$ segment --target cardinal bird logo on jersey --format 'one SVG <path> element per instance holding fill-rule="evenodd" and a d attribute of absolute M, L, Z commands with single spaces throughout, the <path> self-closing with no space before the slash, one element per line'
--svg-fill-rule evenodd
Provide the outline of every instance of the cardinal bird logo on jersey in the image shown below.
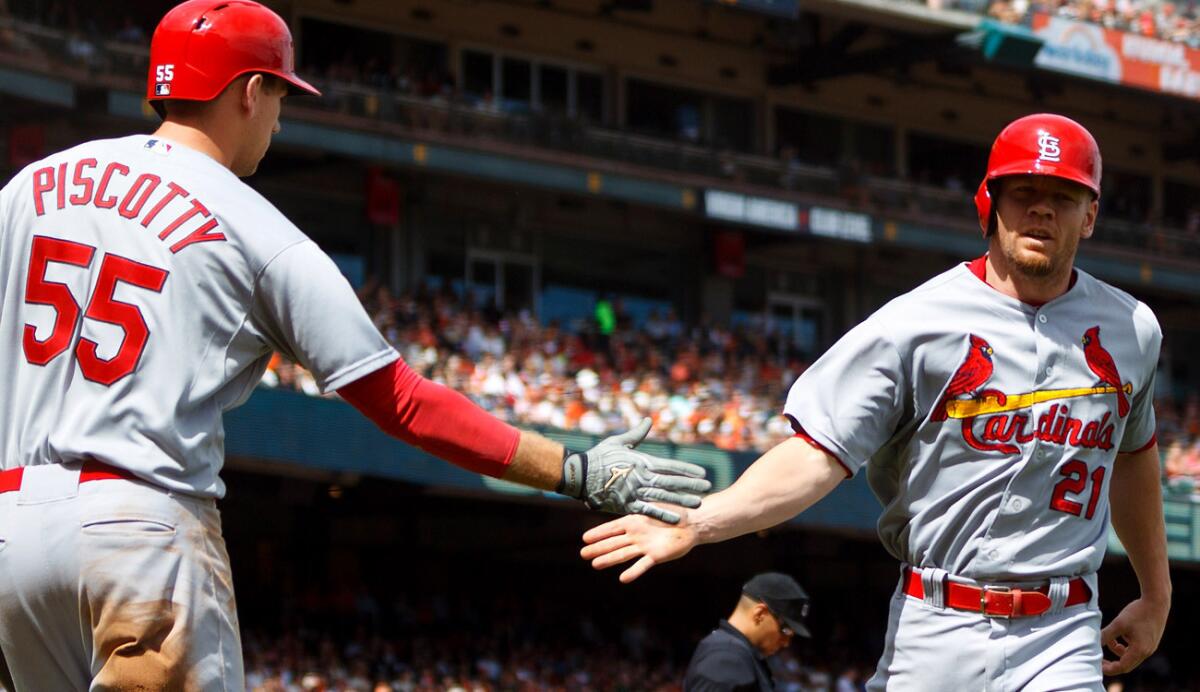
<path fill-rule="evenodd" d="M 1128 414 L 1130 407 L 1129 401 L 1123 388 L 1123 383 L 1116 365 L 1111 355 L 1101 346 L 1099 326 L 1093 326 L 1087 330 L 1081 340 L 1083 345 L 1086 362 L 1090 370 L 1098 377 L 1100 382 L 1115 389 L 1118 402 L 1118 414 L 1122 419 Z"/>
<path fill-rule="evenodd" d="M 993 349 L 987 341 L 973 334 L 969 335 L 970 347 L 965 359 L 953 376 L 939 403 L 933 410 L 932 421 L 945 421 L 947 417 L 947 403 L 967 393 L 976 399 L 983 394 L 992 394 L 1001 399 L 1005 398 L 1004 393 L 993 390 L 978 392 L 979 388 L 992 376 L 994 368 L 992 357 Z"/>
<path fill-rule="evenodd" d="M 1006 393 L 994 388 L 983 388 L 994 372 L 993 349 L 983 338 L 970 334 L 968 353 L 954 374 L 930 416 L 932 422 L 942 422 L 952 419 L 959 422 L 963 441 L 976 451 L 1006 455 L 1021 455 L 1023 446 L 1036 440 L 1065 447 L 1108 450 L 1113 448 L 1117 426 L 1111 410 L 1099 411 L 1082 407 L 1082 399 L 1116 394 L 1118 419 L 1126 417 L 1130 410 L 1129 396 L 1134 392 L 1133 384 L 1123 382 L 1111 355 L 1100 343 L 1100 326 L 1092 326 L 1082 336 L 1083 354 L 1088 367 L 1100 381 L 1091 385 L 1046 388 L 1017 393 Z M 1089 411 L 1081 416 L 1079 410 Z"/>

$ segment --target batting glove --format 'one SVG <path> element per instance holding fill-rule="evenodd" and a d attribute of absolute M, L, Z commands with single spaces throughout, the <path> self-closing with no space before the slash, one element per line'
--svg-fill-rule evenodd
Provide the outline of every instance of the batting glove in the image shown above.
<path fill-rule="evenodd" d="M 564 451 L 562 482 L 557 489 L 559 493 L 581 500 L 591 508 L 618 514 L 638 513 L 672 524 L 677 524 L 681 518 L 678 513 L 650 504 L 656 501 L 692 508 L 700 507 L 701 495 L 711 489 L 711 483 L 705 479 L 705 468 L 694 464 L 658 458 L 635 450 L 651 429 L 651 421 L 647 417 L 636 427 L 624 433 L 608 437 L 584 452 Z"/>

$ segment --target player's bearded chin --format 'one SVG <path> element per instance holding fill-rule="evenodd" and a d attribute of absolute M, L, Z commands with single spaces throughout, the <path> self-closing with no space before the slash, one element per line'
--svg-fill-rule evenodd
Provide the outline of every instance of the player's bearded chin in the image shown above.
<path fill-rule="evenodd" d="M 1025 276 L 1036 278 L 1041 278 L 1049 276 L 1055 273 L 1058 264 L 1057 257 L 1029 251 L 1023 251 L 1017 247 L 1018 237 L 1013 237 L 1012 242 L 1003 244 L 1003 250 L 1008 264 L 1014 271 Z"/>
<path fill-rule="evenodd" d="M 1026 277 L 1039 279 L 1053 276 L 1069 270 L 1079 239 L 1077 235 L 1064 234 L 1057 238 L 1050 253 L 1039 252 L 1021 247 L 1021 235 L 1014 231 L 1007 231 L 1001 243 L 1001 250 L 1011 270 Z"/>
<path fill-rule="evenodd" d="M 1070 261 L 1079 245 L 1079 236 L 1065 235 L 1057 239 L 1049 254 L 1020 247 L 1020 235 L 1014 233 L 1006 243 L 1001 243 L 1004 254 L 1004 259 L 1008 259 L 1008 264 L 1014 271 L 1031 278 L 1044 278 L 1056 275 L 1070 267 Z"/>

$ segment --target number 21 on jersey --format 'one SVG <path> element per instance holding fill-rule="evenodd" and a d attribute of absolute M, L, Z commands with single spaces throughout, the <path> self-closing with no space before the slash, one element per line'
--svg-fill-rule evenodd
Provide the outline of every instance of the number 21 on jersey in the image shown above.
<path fill-rule="evenodd" d="M 1079 459 L 1073 459 L 1066 462 L 1058 472 L 1064 478 L 1055 485 L 1049 508 L 1091 520 L 1095 513 L 1101 494 L 1106 468 L 1100 465 L 1089 474 L 1087 464 Z M 1079 496 L 1088 488 L 1089 482 L 1091 487 L 1086 509 L 1082 503 L 1069 498 L 1068 494 Z"/>
<path fill-rule="evenodd" d="M 115 355 L 105 360 L 98 355 L 98 343 L 81 335 L 73 352 L 84 378 L 108 386 L 129 375 L 136 369 L 149 338 L 149 329 L 140 309 L 133 304 L 116 300 L 114 296 L 118 283 L 124 283 L 157 293 L 161 292 L 168 275 L 168 271 L 112 254 L 103 254 L 95 287 L 82 318 L 115 325 L 124 331 L 122 342 Z M 58 263 L 90 269 L 96 254 L 96 247 L 44 236 L 34 236 L 26 284 L 25 303 L 50 306 L 55 312 L 53 328 L 48 338 L 37 340 L 35 325 L 25 323 L 22 344 L 25 356 L 32 365 L 46 365 L 67 351 L 81 322 L 79 302 L 66 284 L 46 279 L 49 263 Z"/>

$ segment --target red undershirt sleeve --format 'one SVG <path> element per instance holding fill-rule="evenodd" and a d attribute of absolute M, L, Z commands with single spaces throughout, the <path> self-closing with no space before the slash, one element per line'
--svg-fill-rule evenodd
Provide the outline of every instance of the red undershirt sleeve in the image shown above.
<path fill-rule="evenodd" d="M 429 381 L 410 369 L 402 360 L 398 360 L 338 389 L 338 394 L 389 434 L 467 470 L 500 478 L 511 464 L 520 436 L 519 430 L 487 413 L 461 394 L 445 386 Z"/>

